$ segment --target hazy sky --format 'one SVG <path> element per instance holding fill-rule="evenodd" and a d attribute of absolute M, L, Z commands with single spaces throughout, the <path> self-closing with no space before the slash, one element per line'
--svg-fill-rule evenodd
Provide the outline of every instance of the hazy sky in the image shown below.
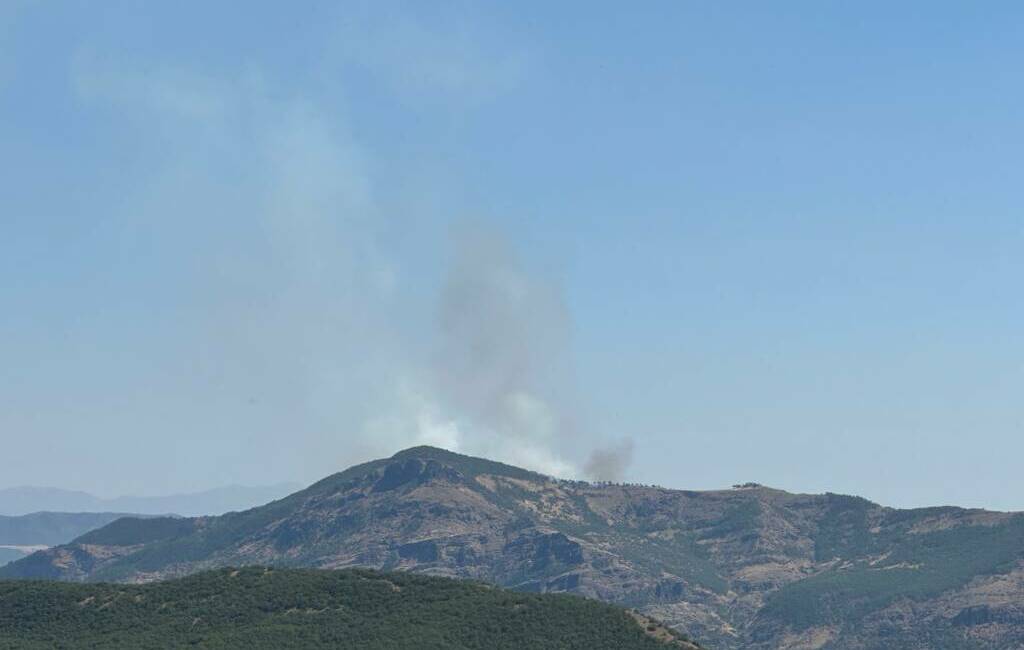
<path fill-rule="evenodd" d="M 752 480 L 796 491 L 856 493 L 890 505 L 953 504 L 1024 510 L 1024 202 L 1022 198 L 1024 6 L 1019 3 L 872 2 L 427 3 L 29 2 L 0 2 L 0 485 L 43 484 L 111 494 L 177 492 L 236 482 L 311 481 L 362 460 L 427 441 L 569 475 L 600 464 L 635 481 L 697 489 Z"/>

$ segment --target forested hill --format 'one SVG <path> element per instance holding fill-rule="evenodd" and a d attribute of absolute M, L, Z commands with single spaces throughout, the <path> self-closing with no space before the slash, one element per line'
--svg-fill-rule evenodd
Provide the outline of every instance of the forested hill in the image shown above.
<path fill-rule="evenodd" d="M 404 573 L 384 573 L 368 570 L 322 571 L 248 568 L 204 572 L 182 579 L 144 585 L 76 584 L 29 581 L 0 582 L 0 649 L 65 648 L 185 648 L 420 649 L 542 649 L 619 650 L 671 648 L 695 650 L 695 646 L 654 621 L 610 605 L 570 595 L 517 593 L 472 582 Z"/>

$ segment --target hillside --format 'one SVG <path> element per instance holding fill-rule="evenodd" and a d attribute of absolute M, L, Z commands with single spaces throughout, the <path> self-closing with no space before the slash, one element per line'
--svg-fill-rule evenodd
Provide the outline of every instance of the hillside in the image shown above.
<path fill-rule="evenodd" d="M 138 516 L 124 513 L 78 513 L 53 512 L 39 512 L 31 514 L 18 516 L 0 516 L 0 545 L 14 545 L 29 546 L 38 545 L 49 546 L 67 543 L 88 532 L 106 525 L 120 518 Z"/>
<path fill-rule="evenodd" d="M 901 649 L 982 648 L 1003 649 L 1024 644 L 1024 515 L 952 508 L 896 510 L 849 496 L 792 494 L 759 486 L 704 492 L 560 481 L 510 466 L 422 446 L 343 471 L 283 499 L 249 511 L 194 519 L 120 520 L 67 544 L 0 568 L 0 576 L 138 582 L 177 577 L 216 567 L 251 564 L 327 568 L 359 566 L 483 580 L 523 591 L 576 593 L 643 610 L 715 648 L 872 648 Z"/>
<path fill-rule="evenodd" d="M 660 648 L 697 649 L 658 623 L 614 607 L 574 596 L 522 594 L 467 582 L 402 573 L 390 574 L 364 570 L 331 571 L 267 569 L 252 567 L 203 573 L 182 579 L 146 585 L 72 584 L 36 582 L 0 582 L 0 648 L 138 648 L 282 648 L 423 649 L 427 648 L 510 649 L 656 650 Z"/>
<path fill-rule="evenodd" d="M 6 548 L 0 545 L 0 566 L 4 565 L 8 563 L 25 557 L 25 553 L 20 550 L 11 548 Z"/>
<path fill-rule="evenodd" d="M 0 566 L 23 557 L 37 548 L 43 546 L 52 546 L 67 543 L 87 532 L 106 525 L 122 517 L 135 515 L 120 513 L 84 513 L 38 512 L 32 514 L 17 516 L 0 516 Z"/>

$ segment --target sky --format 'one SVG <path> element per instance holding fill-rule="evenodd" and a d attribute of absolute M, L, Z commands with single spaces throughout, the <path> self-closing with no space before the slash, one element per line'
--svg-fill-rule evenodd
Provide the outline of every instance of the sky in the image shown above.
<path fill-rule="evenodd" d="M 707 490 L 750 480 L 793 491 L 854 493 L 893 506 L 957 505 L 1024 510 L 1024 204 L 1022 197 L 1024 6 L 1014 3 L 387 2 L 11 2 L 0 3 L 0 487 L 28 484 L 87 490 L 103 496 L 181 492 L 235 483 L 307 482 L 415 444 L 434 444 L 554 473 Z"/>

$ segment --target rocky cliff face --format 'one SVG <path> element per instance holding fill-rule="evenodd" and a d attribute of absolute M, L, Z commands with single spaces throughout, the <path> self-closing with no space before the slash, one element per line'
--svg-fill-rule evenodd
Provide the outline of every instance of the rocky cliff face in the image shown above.
<path fill-rule="evenodd" d="M 757 486 L 724 491 L 696 492 L 556 480 L 513 467 L 423 447 L 346 470 L 282 500 L 246 512 L 186 520 L 121 520 L 66 545 L 36 554 L 1 570 L 0 577 L 41 577 L 75 580 L 149 581 L 227 565 L 260 564 L 330 568 L 360 566 L 477 579 L 529 591 L 568 591 L 635 607 L 716 648 L 1024 648 L 1024 515 L 946 508 L 899 511 L 841 495 L 796 495 Z"/>

